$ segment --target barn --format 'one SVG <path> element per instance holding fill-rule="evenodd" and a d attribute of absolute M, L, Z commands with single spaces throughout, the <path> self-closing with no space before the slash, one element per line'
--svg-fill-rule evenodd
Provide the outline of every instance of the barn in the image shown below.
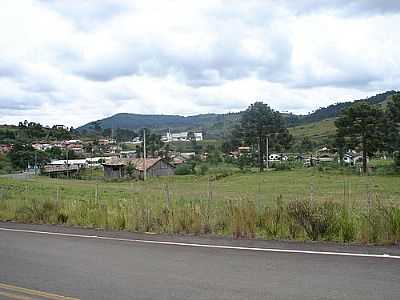
<path fill-rule="evenodd" d="M 164 159 L 160 158 L 149 158 L 145 160 L 142 158 L 134 158 L 132 159 L 115 159 L 110 161 L 103 164 L 104 168 L 104 174 L 105 178 L 117 178 L 132 177 L 140 179 L 143 179 L 144 175 L 144 171 L 146 168 L 146 174 L 148 177 L 159 176 L 169 176 L 175 174 L 175 167 Z"/>

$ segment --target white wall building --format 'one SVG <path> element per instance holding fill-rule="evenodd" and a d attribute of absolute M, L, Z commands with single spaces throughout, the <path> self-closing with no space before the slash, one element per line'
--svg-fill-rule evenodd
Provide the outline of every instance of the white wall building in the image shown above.
<path fill-rule="evenodd" d="M 188 136 L 188 132 L 183 132 L 175 133 L 167 132 L 166 135 L 162 136 L 161 140 L 164 142 L 174 142 L 183 141 L 185 142 L 190 140 Z M 194 135 L 196 141 L 202 141 L 203 139 L 203 133 L 201 132 L 195 132 Z"/>

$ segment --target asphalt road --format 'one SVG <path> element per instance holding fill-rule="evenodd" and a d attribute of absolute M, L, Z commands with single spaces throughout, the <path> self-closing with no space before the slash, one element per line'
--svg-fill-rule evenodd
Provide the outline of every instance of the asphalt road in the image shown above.
<path fill-rule="evenodd" d="M 61 232 L 68 235 L 52 235 L 29 232 L 0 230 L 0 299 L 60 299 L 64 296 L 80 299 L 262 299 L 396 299 L 400 299 L 400 259 L 396 258 L 349 256 L 300 253 L 286 253 L 219 248 L 192 247 L 173 244 L 155 244 L 116 239 L 146 239 L 156 241 L 166 240 L 170 242 L 236 246 L 244 246 L 278 249 L 330 251 L 353 253 L 370 253 L 398 255 L 400 251 L 398 247 L 387 248 L 341 247 L 329 244 L 312 244 L 246 241 L 237 241 L 183 237 L 153 236 L 124 233 L 111 233 L 51 226 L 32 226 L 7 223 L 0 223 L 0 228 L 8 228 Z M 106 239 L 93 238 L 81 236 L 70 236 L 67 234 L 96 235 L 106 237 Z"/>

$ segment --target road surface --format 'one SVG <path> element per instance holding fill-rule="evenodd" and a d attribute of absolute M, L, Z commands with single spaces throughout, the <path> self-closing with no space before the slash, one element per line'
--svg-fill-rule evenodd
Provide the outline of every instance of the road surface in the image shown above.
<path fill-rule="evenodd" d="M 231 241 L 227 239 L 161 236 L 106 232 L 53 226 L 0 223 L 0 299 L 114 299 L 294 299 L 298 300 L 323 299 L 400 299 L 400 249 L 396 247 L 387 248 L 377 247 L 341 247 L 333 244 L 295 243 L 256 241 Z M 60 232 L 55 236 L 48 232 Z"/>

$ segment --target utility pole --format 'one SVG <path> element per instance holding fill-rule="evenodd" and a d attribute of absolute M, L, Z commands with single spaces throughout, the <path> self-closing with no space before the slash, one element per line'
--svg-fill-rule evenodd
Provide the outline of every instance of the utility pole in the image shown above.
<path fill-rule="evenodd" d="M 266 151 L 267 163 L 266 167 L 267 165 L 267 169 L 269 169 L 269 138 L 267 135 L 266 140 Z"/>
<path fill-rule="evenodd" d="M 91 173 L 90 178 L 92 181 L 93 173 L 93 150 L 94 150 L 92 145 L 91 152 L 91 156 L 90 167 Z"/>
<path fill-rule="evenodd" d="M 34 170 L 36 176 L 37 174 L 37 153 L 35 150 L 35 163 Z"/>
<path fill-rule="evenodd" d="M 66 158 L 67 172 L 67 178 L 69 178 L 69 160 L 68 162 L 69 151 L 67 147 L 66 152 Z"/>
<path fill-rule="evenodd" d="M 146 166 L 146 133 L 144 128 L 143 131 L 143 155 L 144 163 L 143 161 L 144 167 L 144 175 L 143 179 L 145 182 L 147 173 Z"/>

